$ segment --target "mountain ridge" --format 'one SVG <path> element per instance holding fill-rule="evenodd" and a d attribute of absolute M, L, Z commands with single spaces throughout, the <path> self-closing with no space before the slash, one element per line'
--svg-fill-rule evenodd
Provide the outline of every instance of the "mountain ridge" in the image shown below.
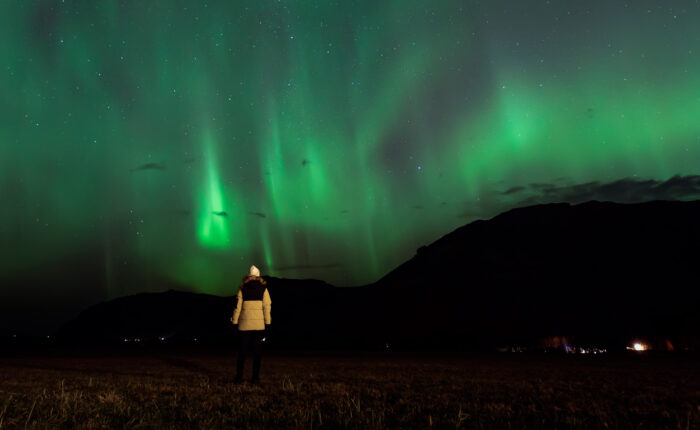
<path fill-rule="evenodd" d="M 544 337 L 564 334 L 578 337 L 582 342 L 618 345 L 637 335 L 669 340 L 681 345 L 696 345 L 700 322 L 700 297 L 686 279 L 696 279 L 700 273 L 693 261 L 700 261 L 700 253 L 695 245 L 700 242 L 700 202 L 657 201 L 631 204 L 592 201 L 576 205 L 557 203 L 512 209 L 487 220 L 479 220 L 460 227 L 417 250 L 415 255 L 372 284 L 355 287 L 336 287 L 319 280 L 300 280 L 266 277 L 273 301 L 273 336 L 279 346 L 408 345 L 418 346 L 455 344 L 487 347 L 514 342 L 533 344 Z M 175 305 L 175 309 L 199 308 L 190 312 L 195 321 L 185 328 L 175 323 L 176 316 L 161 317 L 185 337 L 229 337 L 231 327 L 228 321 L 235 302 L 235 297 L 212 299 L 190 295 L 186 305 Z M 108 329 L 91 335 L 118 339 L 125 327 L 144 332 L 168 331 L 144 316 L 133 324 L 119 316 L 120 325 L 99 323 L 99 313 L 93 313 L 98 320 L 77 318 L 58 331 L 61 337 L 76 337 L 78 327 L 104 326 Z"/>

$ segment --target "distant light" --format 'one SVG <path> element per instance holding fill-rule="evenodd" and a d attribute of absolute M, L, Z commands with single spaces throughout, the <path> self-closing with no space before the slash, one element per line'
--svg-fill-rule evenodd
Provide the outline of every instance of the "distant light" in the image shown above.
<path fill-rule="evenodd" d="M 633 345 L 633 349 L 636 351 L 643 351 L 647 349 L 646 346 L 640 343 L 636 343 Z"/>

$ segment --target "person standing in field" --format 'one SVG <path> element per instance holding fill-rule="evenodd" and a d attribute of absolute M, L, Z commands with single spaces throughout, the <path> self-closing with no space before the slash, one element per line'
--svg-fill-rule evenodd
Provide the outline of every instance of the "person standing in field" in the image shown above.
<path fill-rule="evenodd" d="M 262 354 L 262 343 L 264 339 L 265 330 L 270 328 L 271 320 L 271 299 L 266 286 L 266 282 L 260 275 L 259 269 L 254 265 L 250 267 L 249 274 L 242 279 L 237 296 L 237 303 L 231 321 L 238 330 L 240 341 L 237 362 L 237 371 L 233 382 L 240 383 L 243 379 L 243 372 L 245 359 L 252 344 L 253 358 L 253 372 L 251 382 L 255 384 L 259 383 L 259 376 Z"/>

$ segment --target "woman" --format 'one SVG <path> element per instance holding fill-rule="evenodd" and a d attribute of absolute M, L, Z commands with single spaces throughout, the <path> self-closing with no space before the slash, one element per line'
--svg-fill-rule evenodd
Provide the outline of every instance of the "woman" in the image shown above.
<path fill-rule="evenodd" d="M 253 373 L 251 381 L 254 385 L 259 382 L 259 372 L 261 363 L 262 347 L 262 342 L 264 338 L 265 329 L 271 325 L 271 300 L 267 289 L 265 280 L 261 277 L 259 269 L 253 265 L 250 269 L 248 275 L 242 281 L 237 296 L 237 303 L 231 321 L 239 330 L 240 343 L 237 362 L 237 371 L 234 382 L 238 383 L 242 382 L 244 363 L 251 341 L 253 352 Z"/>

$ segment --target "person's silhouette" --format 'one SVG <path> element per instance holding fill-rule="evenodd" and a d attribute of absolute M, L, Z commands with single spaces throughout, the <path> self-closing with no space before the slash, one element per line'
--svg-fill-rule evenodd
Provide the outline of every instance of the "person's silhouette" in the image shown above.
<path fill-rule="evenodd" d="M 237 370 L 234 382 L 242 382 L 243 376 L 244 362 L 252 341 L 253 359 L 253 372 L 251 382 L 255 384 L 259 382 L 259 376 L 262 354 L 262 342 L 264 338 L 265 331 L 271 325 L 271 299 L 264 280 L 260 275 L 259 269 L 253 265 L 250 269 L 248 275 L 243 278 L 238 291 L 236 306 L 231 321 L 238 330 L 240 341 L 237 362 Z"/>

